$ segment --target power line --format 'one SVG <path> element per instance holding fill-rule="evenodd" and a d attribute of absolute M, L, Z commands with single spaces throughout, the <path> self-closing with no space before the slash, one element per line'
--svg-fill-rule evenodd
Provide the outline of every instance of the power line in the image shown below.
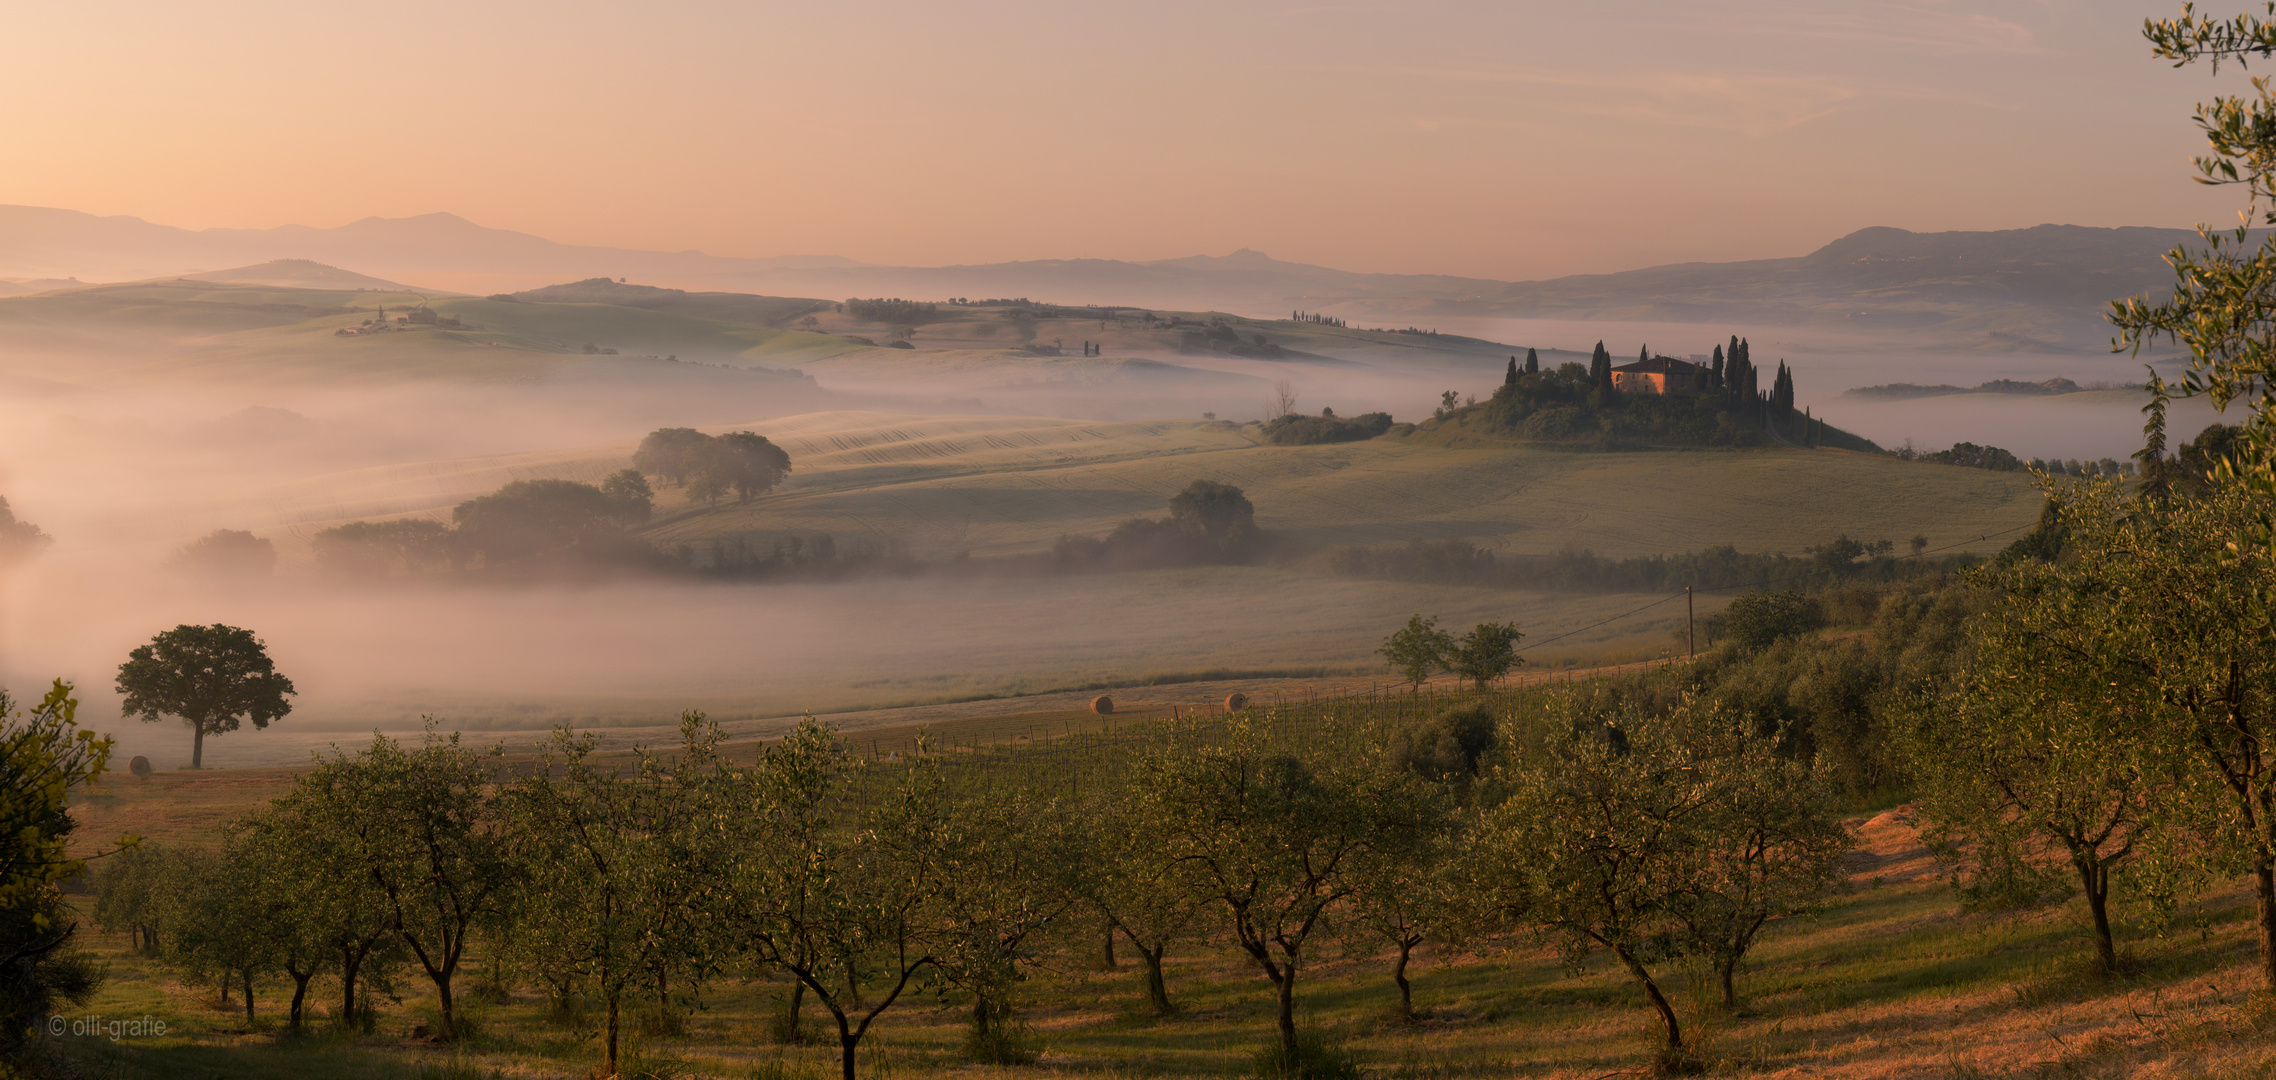
<path fill-rule="evenodd" d="M 1675 593 L 1639 608 L 1572 631 L 1539 641 L 1514 651 L 1522 652 L 1624 619 L 1683 596 L 1683 593 Z"/>

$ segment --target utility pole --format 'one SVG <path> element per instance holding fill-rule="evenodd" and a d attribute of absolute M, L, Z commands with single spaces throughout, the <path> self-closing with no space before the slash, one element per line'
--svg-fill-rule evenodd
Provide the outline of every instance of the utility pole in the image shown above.
<path fill-rule="evenodd" d="M 1693 590 L 1691 586 L 1687 584 L 1686 589 L 1687 615 L 1687 645 L 1691 659 L 1696 660 L 1696 630 L 1694 612 Z"/>

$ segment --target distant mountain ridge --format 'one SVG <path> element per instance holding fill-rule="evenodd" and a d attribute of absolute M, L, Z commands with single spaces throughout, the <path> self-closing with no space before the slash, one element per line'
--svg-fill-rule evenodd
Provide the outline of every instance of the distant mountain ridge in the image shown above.
<path fill-rule="evenodd" d="M 695 252 L 664 253 L 561 244 L 524 233 L 484 227 L 447 212 L 395 219 L 371 217 L 331 229 L 289 225 L 268 229 L 182 229 L 124 216 L 105 217 L 54 208 L 0 206 L 0 278 L 57 278 L 74 276 L 95 281 L 181 276 L 282 259 L 310 260 L 395 278 L 430 279 L 438 276 L 527 278 L 531 284 L 602 275 L 671 279 L 802 267 L 858 266 L 838 256 L 787 256 L 759 259 L 727 258 Z"/>
<path fill-rule="evenodd" d="M 2194 231 L 2141 227 L 2101 228 L 2045 224 L 2018 230 L 1924 233 L 1877 226 L 1848 234 L 1803 257 L 1723 263 L 1690 263 L 1511 284 L 1479 295 L 1402 306 L 1402 311 L 1420 317 L 1479 316 L 1822 326 L 1881 333 L 1903 331 L 1968 348 L 2100 350 L 2112 332 L 2103 317 L 2110 302 L 2135 295 L 2168 296 L 2174 278 L 2163 257 L 2175 247 L 2201 244 Z"/>
<path fill-rule="evenodd" d="M 368 218 L 335 228 L 187 229 L 48 208 L 0 207 L 0 278 L 115 280 L 184 275 L 281 260 L 312 260 L 419 285 L 472 293 L 515 292 L 571 281 L 626 279 L 689 290 L 673 306 L 734 304 L 716 293 L 795 297 L 904 296 L 918 299 L 1024 297 L 1059 303 L 1225 311 L 1262 316 L 1298 308 L 1397 323 L 1470 317 L 1579 319 L 1753 325 L 1806 325 L 1909 335 L 1921 343 L 1975 350 L 2094 350 L 2107 343 L 2102 313 L 2109 300 L 2169 289 L 2165 252 L 2197 239 L 2190 230 L 2049 225 L 2002 231 L 1918 233 L 1883 226 L 1858 230 L 1803 257 L 1666 266 L 1514 283 L 1446 275 L 1361 273 L 1277 260 L 1255 250 L 1160 260 L 1060 259 L 933 267 L 876 266 L 828 255 L 752 259 L 567 245 L 441 213 L 399 219 Z"/>

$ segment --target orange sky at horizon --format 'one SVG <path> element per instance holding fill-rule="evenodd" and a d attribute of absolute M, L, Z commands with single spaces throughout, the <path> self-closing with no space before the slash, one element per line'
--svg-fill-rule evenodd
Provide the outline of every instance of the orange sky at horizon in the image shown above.
<path fill-rule="evenodd" d="M 1357 270 L 1528 279 L 1666 263 L 1795 256 L 1866 225 L 1920 230 L 2233 223 L 2238 193 L 2191 184 L 2195 102 L 2243 86 L 2242 73 L 2173 68 L 2148 56 L 2139 21 L 2180 9 L 2064 0 L 1973 3 L 1619 0 L 1588 5 L 1470 1 L 1122 5 L 1041 2 L 780 4 L 404 3 L 379 11 L 265 2 L 191 6 L 127 1 L 22 7 L 0 45 L 0 89 L 11 103 L 0 203 L 63 207 L 190 227 L 324 226 L 441 211 L 567 243 L 747 256 L 826 253 L 903 266 L 1074 257 L 1153 259 L 1254 247 L 1278 258 Z"/>

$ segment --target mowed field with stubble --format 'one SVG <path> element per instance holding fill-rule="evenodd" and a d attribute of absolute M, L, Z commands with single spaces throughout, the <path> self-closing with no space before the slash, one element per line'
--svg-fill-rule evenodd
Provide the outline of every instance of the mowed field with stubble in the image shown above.
<path fill-rule="evenodd" d="M 1103 532 L 1129 517 L 1160 514 L 1168 497 L 1197 478 L 1239 485 L 1257 508 L 1258 525 L 1306 547 L 1459 537 L 1505 552 L 1547 554 L 1575 548 L 1609 556 L 1665 554 L 1730 543 L 1743 551 L 1798 552 L 1840 534 L 1870 539 L 1926 536 L 1933 547 L 1993 551 L 2036 518 L 2041 502 L 2028 477 L 1827 450 L 1577 452 L 1524 444 L 1450 447 L 1427 434 L 1321 446 L 1263 446 L 1253 428 L 1212 421 L 1099 422 L 1023 417 L 920 416 L 833 411 L 741 425 L 783 444 L 795 466 L 784 487 L 748 503 L 690 504 L 674 489 L 663 489 L 648 537 L 664 545 L 739 539 L 768 544 L 792 536 L 830 535 L 838 541 L 892 542 L 920 560 L 1046 551 L 1060 535 Z M 304 492 L 268 491 L 275 503 L 308 511 L 287 533 L 299 539 L 357 513 L 446 515 L 449 506 L 511 480 L 547 476 L 592 481 L 631 462 L 631 441 L 561 451 L 399 466 L 310 480 Z"/>

